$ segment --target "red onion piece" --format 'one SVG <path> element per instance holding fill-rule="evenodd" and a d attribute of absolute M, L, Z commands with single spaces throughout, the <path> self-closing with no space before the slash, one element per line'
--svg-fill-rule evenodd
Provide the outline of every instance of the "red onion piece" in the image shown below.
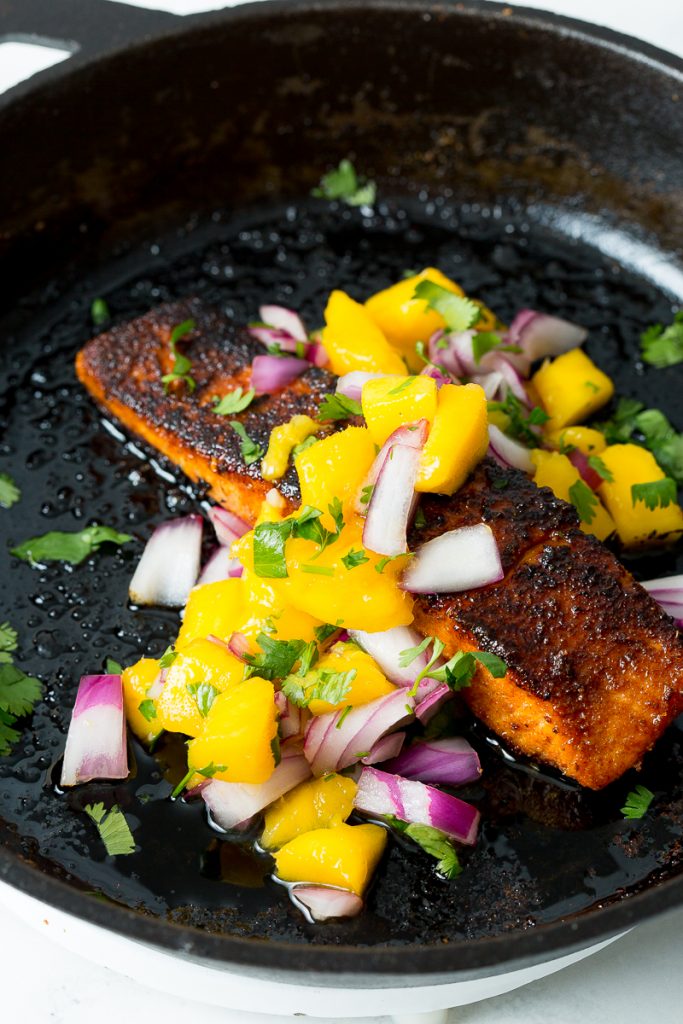
<path fill-rule="evenodd" d="M 442 330 L 437 330 L 430 338 L 428 344 L 428 354 L 431 361 L 443 367 L 450 374 L 457 379 L 467 376 L 467 372 L 460 359 L 455 347 L 452 342 L 453 335 L 447 334 Z"/>
<path fill-rule="evenodd" d="M 314 921 L 321 922 L 331 919 L 356 916 L 361 912 L 363 905 L 362 899 L 353 892 L 328 886 L 316 885 L 296 885 L 290 891 L 291 898 L 305 907 Z"/>
<path fill-rule="evenodd" d="M 295 737 L 302 737 L 306 723 L 310 717 L 306 710 L 302 709 L 291 703 L 281 691 L 276 691 L 275 696 L 275 701 L 279 714 L 279 733 L 282 741 Z"/>
<path fill-rule="evenodd" d="M 209 784 L 202 789 L 201 795 L 210 811 L 213 819 L 219 826 L 227 831 L 234 829 L 261 811 L 274 801 L 310 776 L 310 768 L 306 759 L 300 752 L 300 746 L 295 745 L 288 749 L 288 744 L 283 744 L 281 752 L 282 759 L 266 782 L 259 784 L 231 783 L 215 779 L 209 780 Z"/>
<path fill-rule="evenodd" d="M 285 333 L 300 342 L 307 342 L 308 338 L 306 329 L 299 315 L 292 310 L 278 305 L 269 304 L 260 306 L 259 313 L 261 321 L 269 326 Z"/>
<path fill-rule="evenodd" d="M 128 774 L 126 728 L 121 675 L 94 675 L 81 677 L 67 737 L 61 776 L 61 787 L 68 787 L 93 780 L 124 779 Z"/>
<path fill-rule="evenodd" d="M 498 582 L 504 575 L 497 544 L 490 528 L 483 523 L 447 532 L 421 546 L 404 574 L 402 585 L 406 590 L 416 593 L 435 593 L 458 592 Z"/>
<path fill-rule="evenodd" d="M 136 604 L 176 608 L 183 607 L 199 575 L 203 524 L 202 516 L 190 515 L 163 523 L 155 529 L 147 543 L 129 586 L 129 598 Z"/>
<path fill-rule="evenodd" d="M 526 407 L 531 407 L 532 403 L 526 389 L 523 377 L 512 363 L 508 355 L 497 352 L 492 352 L 487 354 L 489 368 L 493 371 L 500 373 L 503 379 L 499 389 L 504 392 L 511 391 Z"/>
<path fill-rule="evenodd" d="M 360 371 L 351 371 L 339 377 L 337 381 L 336 392 L 354 400 L 360 402 L 363 385 L 368 381 L 386 376 L 386 374 Z"/>
<path fill-rule="evenodd" d="M 439 388 L 445 384 L 453 383 L 453 378 L 442 371 L 438 366 L 432 365 L 426 365 L 422 370 L 420 375 L 427 376 L 436 381 L 437 388 Z"/>
<path fill-rule="evenodd" d="M 269 327 L 248 327 L 249 333 L 257 340 L 270 350 L 275 345 L 281 352 L 290 352 L 298 356 L 301 352 L 303 343 L 297 340 L 290 335 L 277 329 Z M 303 351 L 306 351 L 307 345 Z"/>
<path fill-rule="evenodd" d="M 305 734 L 304 753 L 311 766 L 312 774 L 319 776 L 348 767 L 367 755 L 381 737 L 413 717 L 413 703 L 403 688 L 349 711 L 343 710 L 313 717 L 307 725 Z"/>
<path fill-rule="evenodd" d="M 356 630 L 350 630 L 350 637 L 368 654 L 372 657 L 387 678 L 392 682 L 403 687 L 411 687 L 420 671 L 427 665 L 428 658 L 425 652 L 419 655 L 406 667 L 400 666 L 400 653 L 420 645 L 423 639 L 421 634 L 407 626 L 397 626 L 385 631 L 372 633 Z"/>
<path fill-rule="evenodd" d="M 640 583 L 660 605 L 665 613 L 672 617 L 679 628 L 683 627 L 683 574 L 655 579 Z"/>
<path fill-rule="evenodd" d="M 161 669 L 153 684 L 147 689 L 147 696 L 151 699 L 156 700 L 160 695 L 163 690 L 166 681 L 167 669 Z"/>
<path fill-rule="evenodd" d="M 354 802 L 355 809 L 374 817 L 392 815 L 406 822 L 432 826 L 453 839 L 467 845 L 472 845 L 476 843 L 480 814 L 473 806 L 451 795 L 417 781 L 410 781 L 398 776 L 366 766 L 361 773 Z"/>
<path fill-rule="evenodd" d="M 360 760 L 363 765 L 371 765 L 384 762 L 397 757 L 400 753 L 406 738 L 405 732 L 395 732 L 387 735 L 378 740 L 367 755 Z"/>
<path fill-rule="evenodd" d="M 269 394 L 286 386 L 308 369 L 310 365 L 307 360 L 291 356 L 259 355 L 254 358 L 251 367 L 251 384 L 257 395 Z"/>
<path fill-rule="evenodd" d="M 432 688 L 430 692 L 424 697 L 421 697 L 422 683 L 418 692 L 418 702 L 415 709 L 416 716 L 423 725 L 426 725 L 443 706 L 454 697 L 454 693 L 446 683 L 441 683 Z"/>
<path fill-rule="evenodd" d="M 307 347 L 306 356 L 307 360 L 313 365 L 323 368 L 329 364 L 329 355 L 321 342 L 313 342 Z"/>
<path fill-rule="evenodd" d="M 407 551 L 407 532 L 416 502 L 415 486 L 419 468 L 421 452 L 418 448 L 395 444 L 389 450 L 380 469 L 368 507 L 362 537 L 364 547 L 380 555 L 394 556 Z"/>
<path fill-rule="evenodd" d="M 243 661 L 252 654 L 250 642 L 246 635 L 240 632 L 233 632 L 230 638 L 228 645 L 230 652 L 239 659 Z"/>
<path fill-rule="evenodd" d="M 599 474 L 590 466 L 588 456 L 584 453 L 577 449 L 573 449 L 567 454 L 570 461 L 579 472 L 583 480 L 591 489 L 596 490 L 602 485 L 603 481 Z"/>
<path fill-rule="evenodd" d="M 409 779 L 433 784 L 460 785 L 477 780 L 481 774 L 481 767 L 478 755 L 466 739 L 462 737 L 455 737 L 436 740 L 415 742 L 393 760 L 383 766 L 383 770 Z"/>
<path fill-rule="evenodd" d="M 229 548 L 219 546 L 213 551 L 202 570 L 196 585 L 198 586 L 227 579 L 234 574 L 238 569 L 241 576 L 242 567 L 237 559 L 231 558 Z"/>
<path fill-rule="evenodd" d="M 488 430 L 489 434 L 489 450 L 494 459 L 504 468 L 513 467 L 528 473 L 534 473 L 534 465 L 528 448 L 508 436 L 493 424 L 489 424 Z"/>
<path fill-rule="evenodd" d="M 484 391 L 487 401 L 493 401 L 498 394 L 504 382 L 503 374 L 498 371 L 494 371 L 484 374 L 472 375 L 470 379 L 472 383 L 479 384 Z"/>
<path fill-rule="evenodd" d="M 512 344 L 519 345 L 531 362 L 547 356 L 557 356 L 580 346 L 586 340 L 588 332 L 584 328 L 565 320 L 529 309 L 524 309 L 519 311 L 511 323 L 506 340 Z"/>
<path fill-rule="evenodd" d="M 208 515 L 216 534 L 217 539 L 220 545 L 229 547 L 235 540 L 241 537 L 250 530 L 250 526 L 234 514 L 219 506 L 213 506 L 208 510 Z"/>

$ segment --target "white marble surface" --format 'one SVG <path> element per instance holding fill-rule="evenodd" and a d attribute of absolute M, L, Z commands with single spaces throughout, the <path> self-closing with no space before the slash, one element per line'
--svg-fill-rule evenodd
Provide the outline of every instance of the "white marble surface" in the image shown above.
<path fill-rule="evenodd" d="M 602 1024 L 647 1024 L 659 1020 L 673 1023 L 683 1019 L 683 910 L 645 924 L 610 947 L 583 962 L 511 994 L 451 1012 L 450 1024 Z M 284 1018 L 247 1016 L 203 1005 L 198 991 L 184 1000 L 164 995 L 66 951 L 7 912 L 0 912 L 0 965 L 2 1020 L 20 1020 L 22 1024 L 106 1024 L 110 1021 L 162 1021 L 166 1024 L 184 1024 L 189 1019 L 206 1024 L 279 1024 Z M 680 0 L 554 0 L 526 0 L 526 6 L 548 9 L 605 24 L 683 55 L 683 5 Z M 46 55 L 0 49 L 0 91 L 34 69 L 46 65 Z M 130 0 L 138 6 L 156 7 L 182 14 L 228 6 L 217 0 Z"/>

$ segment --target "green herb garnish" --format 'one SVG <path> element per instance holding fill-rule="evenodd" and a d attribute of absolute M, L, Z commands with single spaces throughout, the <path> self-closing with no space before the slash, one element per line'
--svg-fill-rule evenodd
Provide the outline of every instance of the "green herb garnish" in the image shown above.
<path fill-rule="evenodd" d="M 98 551 L 102 544 L 107 543 L 122 545 L 133 539 L 130 535 L 119 533 L 111 527 L 92 525 L 77 533 L 70 533 L 58 531 L 51 531 L 39 537 L 33 538 L 11 549 L 11 554 L 33 565 L 39 565 L 51 561 L 62 561 L 76 566 L 92 554 Z"/>
<path fill-rule="evenodd" d="M 312 189 L 311 195 L 315 197 L 330 200 L 340 200 L 352 206 L 372 205 L 376 197 L 376 186 L 373 181 L 367 180 L 358 175 L 350 159 L 342 159 L 337 168 L 330 171 L 322 176 L 319 187 Z"/>
<path fill-rule="evenodd" d="M 7 621 L 0 626 L 0 756 L 10 754 L 12 745 L 20 738 L 20 733 L 13 728 L 19 718 L 32 712 L 35 705 L 42 695 L 42 685 L 38 679 L 29 676 L 12 663 L 13 655 L 17 648 L 17 634 Z"/>
<path fill-rule="evenodd" d="M 673 322 L 665 328 L 660 324 L 653 325 L 641 335 L 641 352 L 643 361 L 658 368 L 673 366 L 683 361 L 683 309 L 675 314 Z"/>
<path fill-rule="evenodd" d="M 361 491 L 360 503 L 364 505 L 368 505 L 373 495 L 375 485 L 371 484 L 363 487 Z"/>
<path fill-rule="evenodd" d="M 428 854 L 438 860 L 437 871 L 448 879 L 453 879 L 461 873 L 461 868 L 456 851 L 452 843 L 444 833 L 428 825 L 404 822 L 392 815 L 386 815 L 385 819 L 390 826 L 411 839 Z"/>
<path fill-rule="evenodd" d="M 342 562 L 347 570 L 350 570 L 363 564 L 369 561 L 369 559 L 363 549 L 356 550 L 352 548 L 349 551 L 346 556 L 342 556 Z"/>
<path fill-rule="evenodd" d="M 104 804 L 100 802 L 96 804 L 89 804 L 84 807 L 84 811 L 93 821 L 97 827 L 101 839 L 109 856 L 128 855 L 134 853 L 136 845 L 129 826 L 123 813 L 116 804 L 106 813 Z"/>
<path fill-rule="evenodd" d="M 199 712 L 202 717 L 206 717 L 220 691 L 212 684 L 205 682 L 186 684 L 187 691 L 195 698 Z"/>
<path fill-rule="evenodd" d="M 246 656 L 244 660 L 248 663 L 247 677 L 254 675 L 270 680 L 286 678 L 292 671 L 294 665 L 302 656 L 307 647 L 306 641 L 300 640 L 276 640 L 264 633 L 260 633 L 255 640 L 261 649 L 260 654 Z"/>
<path fill-rule="evenodd" d="M 0 473 L 0 504 L 3 508 L 8 509 L 18 502 L 21 496 L 20 490 L 17 486 L 12 478 L 6 473 Z"/>
<path fill-rule="evenodd" d="M 354 416 L 362 416 L 362 407 L 360 403 L 342 394 L 333 394 L 325 396 L 321 403 L 318 412 L 317 420 L 321 421 L 340 420 L 347 419 Z"/>
<path fill-rule="evenodd" d="M 637 785 L 634 790 L 628 793 L 626 800 L 625 806 L 620 809 L 626 819 L 641 819 L 649 808 L 651 803 L 654 798 L 654 793 L 646 787 L 642 785 Z"/>
<path fill-rule="evenodd" d="M 220 398 L 216 397 L 214 400 L 213 412 L 219 415 L 234 415 L 245 410 L 251 403 L 255 396 L 255 392 L 253 388 L 246 391 L 239 387 Z"/>
<path fill-rule="evenodd" d="M 8 622 L 4 622 L 0 627 L 0 663 L 11 663 L 13 659 L 13 653 L 17 648 L 17 632 Z"/>
<path fill-rule="evenodd" d="M 475 333 L 472 339 L 472 351 L 475 364 L 480 364 L 482 358 L 489 352 L 494 350 L 504 353 L 514 353 L 518 354 L 522 351 L 519 346 L 505 344 L 499 334 L 492 332 L 481 331 Z"/>
<path fill-rule="evenodd" d="M 264 454 L 264 449 L 250 438 L 242 424 L 239 421 L 231 420 L 230 425 L 240 437 L 240 450 L 244 463 L 248 466 L 262 458 Z"/>
<path fill-rule="evenodd" d="M 320 700 L 336 706 L 349 692 L 357 673 L 356 668 L 343 672 L 334 672 L 325 670 L 309 672 L 305 676 L 291 675 L 286 678 L 282 685 L 282 691 L 290 702 L 301 708 L 307 708 L 313 700 Z"/>
<path fill-rule="evenodd" d="M 330 577 L 334 577 L 334 569 L 331 567 L 326 567 L 321 565 L 317 565 L 309 563 L 303 563 L 301 566 L 301 570 L 306 573 L 320 575 Z"/>
<path fill-rule="evenodd" d="M 403 392 L 409 388 L 416 379 L 414 375 L 412 376 L 408 376 L 398 385 L 388 392 L 388 396 L 395 396 Z"/>
<path fill-rule="evenodd" d="M 92 321 L 95 326 L 101 326 L 110 319 L 110 313 L 108 305 L 104 299 L 100 298 L 93 299 L 91 306 L 91 317 Z"/>
<path fill-rule="evenodd" d="M 144 699 L 138 706 L 139 711 L 145 719 L 149 722 L 157 718 L 157 712 L 155 703 L 153 699 Z"/>
<path fill-rule="evenodd" d="M 597 429 L 601 430 L 609 444 L 622 443 L 635 443 L 650 450 L 661 468 L 680 485 L 683 485 L 683 434 L 676 431 L 662 412 L 657 409 L 646 409 L 641 402 L 630 398 L 621 398 L 618 403 L 615 412 L 610 420 L 596 425 Z"/>
<path fill-rule="evenodd" d="M 298 456 L 318 441 L 318 437 L 314 435 L 311 435 L 302 442 L 294 446 L 291 455 L 292 461 L 295 461 Z"/>
<path fill-rule="evenodd" d="M 614 482 L 614 477 L 612 473 L 599 456 L 595 455 L 588 456 L 588 464 L 598 475 L 602 479 L 608 482 Z"/>
<path fill-rule="evenodd" d="M 503 401 L 488 402 L 488 410 L 503 412 L 509 419 L 509 423 L 506 429 L 506 433 L 530 447 L 537 447 L 539 441 L 537 433 L 531 427 L 543 425 L 550 418 L 540 407 L 534 407 L 530 410 L 509 390 Z"/>
<path fill-rule="evenodd" d="M 340 627 L 340 621 L 336 625 L 328 624 L 324 624 L 320 626 L 314 627 L 314 633 L 319 644 L 323 644 L 328 639 L 337 632 Z"/>
<path fill-rule="evenodd" d="M 677 501 L 677 493 L 676 482 L 668 476 L 660 480 L 632 485 L 631 490 L 632 506 L 636 505 L 638 501 L 642 501 L 650 511 L 659 507 L 664 508 Z"/>
<path fill-rule="evenodd" d="M 447 329 L 451 332 L 457 333 L 467 330 L 476 324 L 481 315 L 481 310 L 472 300 L 457 294 L 429 280 L 422 280 L 416 286 L 413 298 L 424 300 L 429 307 L 441 315 L 446 322 Z"/>
<path fill-rule="evenodd" d="M 582 480 L 578 480 L 570 486 L 568 494 L 570 501 L 577 511 L 579 516 L 580 521 L 590 525 L 595 518 L 599 502 L 593 490 Z"/>
<path fill-rule="evenodd" d="M 196 382 L 189 372 L 192 365 L 191 360 L 185 355 L 179 352 L 176 344 L 196 327 L 195 319 L 189 319 L 172 328 L 169 344 L 174 357 L 173 371 L 161 377 L 166 393 L 169 389 L 169 385 L 177 380 L 183 380 L 191 394 L 196 389 Z"/>
<path fill-rule="evenodd" d="M 105 670 L 106 674 L 111 675 L 122 675 L 123 669 L 120 663 L 113 659 L 108 657 L 105 663 Z"/>
<path fill-rule="evenodd" d="M 166 669 L 170 667 L 178 656 L 178 652 L 175 651 L 172 646 L 168 646 L 162 655 L 159 660 L 159 665 L 161 669 Z"/>

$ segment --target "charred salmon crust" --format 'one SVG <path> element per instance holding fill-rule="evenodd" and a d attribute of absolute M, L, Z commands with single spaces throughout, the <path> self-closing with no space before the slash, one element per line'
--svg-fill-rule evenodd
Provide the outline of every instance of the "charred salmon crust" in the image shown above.
<path fill-rule="evenodd" d="M 639 762 L 673 718 L 683 710 L 683 642 L 672 621 L 602 543 L 580 531 L 575 509 L 516 470 L 501 468 L 486 458 L 453 497 L 423 495 L 424 528 L 412 530 L 411 549 L 446 531 L 484 521 L 491 527 L 500 549 L 505 575 L 499 584 L 458 594 L 419 596 L 415 604 L 416 626 L 426 635 L 439 636 L 449 654 L 461 649 L 479 649 L 500 655 L 509 667 L 504 679 L 495 679 L 481 666 L 464 696 L 475 715 L 522 755 L 548 763 L 585 786 L 599 790 Z M 193 480 L 206 482 L 217 502 L 251 522 L 271 485 L 260 478 L 259 461 L 246 466 L 230 418 L 239 419 L 252 440 L 266 449 L 271 429 L 299 413 L 315 416 L 323 396 L 335 389 L 335 377 L 314 367 L 277 394 L 256 399 L 241 415 L 225 418 L 212 411 L 213 399 L 250 383 L 249 363 L 264 350 L 220 312 L 194 299 L 170 304 L 92 339 L 77 356 L 77 374 L 96 400 L 126 426 L 177 464 Z M 174 364 L 169 342 L 172 327 L 190 318 L 198 325 L 180 344 L 190 359 L 197 390 L 166 394 L 161 378 Z M 297 477 L 291 468 L 278 486 L 292 509 L 299 500 Z"/>

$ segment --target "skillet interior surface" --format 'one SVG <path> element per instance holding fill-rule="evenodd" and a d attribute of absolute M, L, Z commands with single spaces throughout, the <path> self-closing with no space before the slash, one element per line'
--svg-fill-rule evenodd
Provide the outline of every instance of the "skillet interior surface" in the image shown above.
<path fill-rule="evenodd" d="M 210 216 L 189 198 L 183 219 L 160 198 L 154 235 L 145 219 L 143 244 L 114 245 L 122 224 L 96 224 L 93 209 L 81 209 L 89 249 L 92 235 L 107 258 L 90 271 L 69 267 L 8 313 L 0 376 L 1 464 L 22 488 L 22 501 L 2 517 L 0 621 L 9 619 L 20 633 L 19 665 L 46 681 L 46 695 L 11 757 L 0 760 L 0 838 L 11 853 L 71 887 L 152 917 L 187 926 L 197 942 L 202 933 L 315 947 L 440 948 L 431 970 L 455 966 L 456 951 L 483 946 L 481 941 L 543 930 L 560 921 L 575 921 L 680 874 L 683 849 L 683 734 L 675 724 L 645 760 L 641 774 L 632 773 L 597 795 L 505 761 L 483 732 L 462 720 L 485 762 L 483 781 L 462 793 L 478 802 L 485 820 L 480 844 L 462 857 L 465 871 L 455 883 L 441 881 L 422 854 L 395 842 L 382 865 L 362 918 L 311 928 L 269 876 L 270 861 L 222 839 L 209 827 L 199 803 L 170 805 L 168 794 L 182 774 L 182 744 L 162 744 L 152 757 L 135 744 L 132 778 L 125 784 L 92 784 L 65 795 L 54 785 L 79 675 L 100 670 L 107 655 L 128 664 L 147 651 L 162 652 L 178 627 L 175 614 L 126 606 L 127 585 L 143 542 L 156 522 L 195 509 L 203 496 L 142 445 L 106 425 L 73 377 L 73 356 L 94 331 L 88 314 L 93 297 L 106 297 L 115 323 L 132 317 L 165 300 L 196 294 L 218 305 L 240 323 L 253 318 L 261 301 L 279 301 L 298 309 L 311 324 L 320 323 L 325 297 L 334 286 L 361 298 L 415 267 L 436 264 L 507 319 L 521 306 L 553 310 L 590 328 L 589 352 L 615 380 L 618 392 L 662 409 L 680 426 L 680 372 L 644 370 L 637 359 L 639 333 L 649 323 L 671 319 L 672 297 L 646 278 L 529 214 L 526 203 L 497 180 L 473 199 L 474 178 L 448 188 L 410 189 L 411 166 L 399 187 L 387 170 L 400 148 L 394 138 L 382 161 L 355 138 L 358 166 L 380 177 L 379 200 L 372 211 L 302 199 L 304 183 L 344 152 L 321 140 L 316 167 L 293 168 L 293 199 L 278 199 L 277 173 L 269 179 L 271 200 L 255 204 L 246 184 L 246 162 L 232 181 L 245 206 L 215 204 Z M 7 546 L 50 529 L 76 530 L 94 520 L 133 533 L 138 542 L 118 552 L 104 551 L 78 568 L 33 569 L 9 557 Z M 139 853 L 108 860 L 82 807 L 97 800 L 120 803 L 133 827 Z M 642 822 L 624 823 L 619 809 L 636 781 L 656 792 L 653 810 Z M 683 570 L 683 558 L 670 553 L 629 565 L 640 578 Z M 46 213 L 45 230 L 66 241 L 76 200 Z M 669 228 L 651 202 L 645 228 L 670 258 Z M 26 252 L 26 239 L 12 229 L 5 266 L 16 275 Z M 38 279 L 52 257 L 33 239 Z M 467 29 L 481 34 L 489 16 L 474 18 Z M 389 959 L 366 961 L 360 970 L 380 969 Z M 241 959 L 262 960 L 254 943 Z M 376 4 L 371 14 L 378 18 L 389 5 Z M 617 201 L 606 217 L 624 215 Z M 591 193 L 596 209 L 607 198 Z"/>

